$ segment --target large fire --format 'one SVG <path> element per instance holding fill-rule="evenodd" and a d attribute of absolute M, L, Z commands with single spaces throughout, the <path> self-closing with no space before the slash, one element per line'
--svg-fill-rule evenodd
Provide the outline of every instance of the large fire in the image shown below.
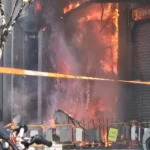
<path fill-rule="evenodd" d="M 68 38 L 72 41 L 67 41 L 70 45 L 72 43 L 76 46 L 74 50 L 79 49 L 81 53 L 82 61 L 86 63 L 80 63 L 76 60 L 75 56 L 71 54 L 71 48 L 73 48 L 68 46 L 63 36 L 59 30 L 55 37 L 54 47 L 55 47 L 56 64 L 57 72 L 67 74 L 78 74 L 84 75 L 85 72 L 88 76 L 89 75 L 99 69 L 105 75 L 107 74 L 112 76 L 117 75 L 118 48 L 118 4 L 114 4 L 110 3 L 104 4 L 96 3 L 84 8 L 77 14 L 78 10 L 73 14 L 71 21 L 68 21 L 71 29 L 72 34 Z M 98 87 L 93 87 L 100 90 L 99 95 L 93 96 L 89 96 L 96 91 L 92 91 L 89 87 L 91 86 L 89 82 L 83 83 L 82 81 L 78 82 L 77 80 L 70 81 L 72 80 L 62 80 L 58 92 L 61 98 L 57 107 L 68 112 L 68 111 L 72 111 L 72 115 L 75 117 L 78 117 L 76 113 L 75 113 L 78 106 L 82 111 L 83 116 L 89 116 L 96 119 L 97 116 L 103 116 L 104 112 L 110 113 L 112 115 L 116 115 L 111 113 L 116 109 L 111 105 L 114 105 L 116 101 L 116 92 L 112 86 L 113 89 L 110 88 L 112 95 L 105 94 L 105 90 L 99 85 Z M 64 8 L 64 14 L 82 5 L 83 4 L 78 2 L 74 4 L 70 3 L 67 7 Z M 67 26 L 65 33 L 66 34 L 70 33 L 70 31 Z M 63 94 L 60 89 L 65 89 Z M 57 83 L 60 83 L 58 79 L 57 78 Z M 98 106 L 96 98 L 99 102 Z M 65 26 L 68 24 L 66 22 Z M 97 74 L 100 76 L 102 74 Z M 67 110 L 71 108 L 71 110 Z"/>
<path fill-rule="evenodd" d="M 84 75 L 84 74 L 91 76 L 91 74 L 95 76 L 97 75 L 95 70 L 100 70 L 99 76 L 104 75 L 117 76 L 118 46 L 118 4 L 113 4 L 109 3 L 104 5 L 97 3 L 99 4 L 92 4 L 86 8 L 84 8 L 78 13 L 75 12 L 72 17 L 69 18 L 64 24 L 63 29 L 65 28 L 65 34 L 69 35 L 69 41 L 68 38 L 65 42 L 63 35 L 59 34 L 55 36 L 55 46 L 56 66 L 58 73 Z M 68 112 L 69 113 L 78 120 L 78 119 L 82 119 L 85 117 L 90 123 L 90 120 L 98 119 L 104 116 L 104 112 L 108 113 L 113 116 L 115 116 L 114 112 L 114 108 L 117 101 L 116 92 L 114 86 L 110 86 L 106 84 L 100 84 L 96 87 L 96 81 L 93 85 L 89 81 L 68 80 L 62 80 L 58 90 L 58 94 L 59 102 L 57 105 L 58 108 Z M 64 14 L 76 8 L 81 6 L 82 4 L 78 2 L 74 4 L 69 4 L 64 10 Z M 74 54 L 75 50 L 80 50 L 75 54 L 82 55 L 79 63 Z M 107 144 L 107 134 L 104 140 Z M 78 116 L 78 110 L 80 110 L 80 114 Z M 69 44 L 65 44 L 67 40 Z M 64 89 L 61 93 L 61 88 Z M 108 90 L 109 94 L 105 91 Z M 73 18 L 70 22 L 70 18 Z M 72 45 L 69 47 L 68 45 Z"/>
<path fill-rule="evenodd" d="M 98 28 L 101 26 L 100 33 L 98 34 L 102 34 L 102 38 L 104 39 L 100 39 L 99 38 L 100 42 L 103 40 L 104 45 L 103 50 L 105 51 L 105 55 L 104 58 L 99 60 L 101 69 L 106 73 L 113 73 L 116 75 L 117 75 L 117 71 L 118 51 L 118 15 L 119 17 L 118 10 L 118 4 L 115 4 L 109 3 L 102 6 L 99 4 L 93 4 L 93 6 L 86 12 L 80 15 L 82 16 L 77 20 L 79 28 L 81 28 L 81 29 L 84 34 L 84 24 L 89 21 L 101 21 L 101 25 L 98 27 L 95 27 L 95 31 L 96 33 L 97 29 Z M 65 7 L 64 9 L 64 13 L 71 11 L 71 10 L 80 6 L 80 4 L 79 2 L 74 4 L 70 3 L 69 6 Z M 78 44 L 80 44 L 83 37 L 83 35 L 80 31 L 77 36 Z M 100 9 L 101 11 L 101 7 L 103 7 L 103 14 L 101 14 Z"/>

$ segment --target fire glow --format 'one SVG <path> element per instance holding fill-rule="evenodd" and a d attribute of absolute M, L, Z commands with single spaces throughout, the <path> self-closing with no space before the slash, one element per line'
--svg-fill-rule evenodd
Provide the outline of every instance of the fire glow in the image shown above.
<path fill-rule="evenodd" d="M 111 77 L 117 76 L 118 47 L 118 4 L 113 4 L 109 3 L 105 4 L 96 3 L 89 5 L 91 6 L 82 5 L 82 3 L 77 3 L 73 4 L 69 4 L 64 10 L 64 13 L 68 13 L 73 9 L 77 10 L 64 16 L 62 28 L 63 32 L 62 34 L 61 29 L 55 33 L 54 41 L 54 51 L 56 62 L 56 69 L 58 73 L 69 74 L 86 74 L 86 76 L 91 76 L 106 77 L 107 74 Z M 114 84 L 110 86 L 104 83 L 100 84 L 96 82 L 92 83 L 88 81 L 83 82 L 76 80 L 61 80 L 61 84 L 57 80 L 58 87 L 57 92 L 57 96 L 59 100 L 59 103 L 57 103 L 57 108 L 61 109 L 69 113 L 78 120 L 83 120 L 83 118 L 88 122 L 99 119 L 99 117 L 108 116 L 112 119 L 112 116 L 116 116 L 116 93 L 116 89 Z M 109 95 L 105 92 L 107 90 L 111 91 Z M 77 109 L 81 110 L 80 114 L 77 113 Z M 83 9 L 74 9 L 80 6 Z"/>
<path fill-rule="evenodd" d="M 118 9 L 118 4 L 115 4 L 110 3 L 103 5 L 103 14 L 101 14 L 100 9 L 100 4 L 93 4 L 93 5 L 87 12 L 82 15 L 81 16 L 77 21 L 80 28 L 82 28 L 83 33 L 84 32 L 83 25 L 85 22 L 90 21 L 101 21 L 102 27 L 99 34 L 102 34 L 102 38 L 104 39 L 100 39 L 98 40 L 103 40 L 105 44 L 104 43 L 105 47 L 102 49 L 105 51 L 105 55 L 104 58 L 99 60 L 100 66 L 101 68 L 106 74 L 111 73 L 117 75 L 117 70 L 118 70 L 117 66 L 118 58 L 118 16 L 119 18 Z M 81 6 L 79 2 L 75 4 L 70 3 L 69 6 L 65 7 L 64 9 L 64 13 L 66 13 L 77 7 Z M 77 35 L 78 44 L 80 44 L 83 36 L 81 32 Z M 102 31 L 104 30 L 105 27 L 106 29 L 106 31 Z M 96 28 L 95 31 L 96 33 Z M 104 33 L 105 32 L 107 33 Z"/>

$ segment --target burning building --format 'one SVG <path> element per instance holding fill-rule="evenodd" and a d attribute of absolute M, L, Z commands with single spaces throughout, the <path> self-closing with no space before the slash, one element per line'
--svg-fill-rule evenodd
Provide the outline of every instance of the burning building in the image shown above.
<path fill-rule="evenodd" d="M 3 66 L 10 67 L 59 73 L 77 75 L 114 79 L 129 80 L 136 80 L 140 78 L 139 72 L 140 64 L 143 60 L 139 62 L 143 57 L 141 58 L 140 52 L 132 55 L 133 49 L 139 50 L 137 40 L 141 41 L 141 34 L 147 24 L 143 28 L 137 27 L 132 31 L 132 24 L 130 18 L 131 5 L 127 4 L 109 3 L 94 3 L 84 0 L 78 2 L 65 0 L 61 1 L 58 6 L 58 1 L 47 1 L 35 0 L 35 1 L 24 16 L 20 18 L 8 40 L 3 57 Z M 96 81 L 73 79 L 48 78 L 6 75 L 1 76 L 1 80 L 4 85 L 0 85 L 1 93 L 2 105 L 0 105 L 3 115 L 0 117 L 7 122 L 19 113 L 24 121 L 29 120 L 34 123 L 49 122 L 52 118 L 55 110 L 62 109 L 78 120 L 96 121 L 102 118 L 108 118 L 109 120 L 116 119 L 124 121 L 134 118 L 138 119 L 139 113 L 145 109 L 145 96 L 141 96 L 141 90 L 149 88 L 144 85 L 144 88 L 138 85 L 124 84 L 116 82 Z M 133 33 L 133 45 L 138 47 L 132 48 L 132 44 L 131 33 Z M 142 102 L 142 110 L 139 110 Z M 142 120 L 146 119 L 143 114 Z M 8 109 L 12 112 L 6 113 Z M 143 75 L 147 71 L 142 71 Z M 141 103 L 137 102 L 139 98 Z M 11 46 L 11 54 L 9 49 Z M 11 3 L 8 4 L 11 8 Z M 139 93 L 139 88 L 142 88 Z"/>
<path fill-rule="evenodd" d="M 13 67 L 24 68 L 24 69 L 48 71 L 66 74 L 80 75 L 98 77 L 117 79 L 118 77 L 118 52 L 119 47 L 118 40 L 119 28 L 118 30 L 119 4 L 107 4 L 93 3 L 89 4 L 85 0 L 77 3 L 65 1 L 58 7 L 56 3 L 47 1 L 46 3 L 36 0 L 33 7 L 28 12 L 25 16 L 21 18 L 18 24 L 24 30 L 19 31 L 19 35 L 15 34 L 15 39 L 22 37 L 20 46 L 24 45 L 22 54 L 15 55 L 12 59 Z M 11 78 L 13 91 L 10 90 L 12 95 L 10 96 L 14 105 L 14 109 L 18 109 L 17 113 L 19 113 L 18 106 L 15 105 L 23 97 L 23 101 L 21 109 L 25 109 L 25 117 L 26 111 L 33 110 L 30 114 L 34 118 L 41 116 L 39 120 L 43 118 L 47 119 L 51 117 L 54 111 L 59 108 L 66 111 L 77 119 L 81 120 L 85 119 L 87 120 L 96 119 L 104 117 L 108 117 L 111 119 L 116 116 L 117 112 L 118 94 L 118 85 L 114 83 L 76 80 L 72 79 L 47 79 L 31 77 L 17 77 Z M 44 18 L 43 25 L 35 16 L 40 16 L 40 12 L 44 15 L 40 18 Z M 50 11 L 46 4 L 53 5 L 56 9 L 51 8 Z M 22 97 L 18 96 L 18 88 L 22 93 Z M 21 61 L 22 67 L 18 65 L 18 61 Z M 33 49 L 33 56 L 31 50 L 29 53 L 29 49 Z M 44 109 L 41 109 L 41 101 L 42 103 Z M 41 87 L 36 85 L 41 83 Z M 29 97 L 27 93 L 32 93 Z M 29 14 L 37 14 L 32 16 Z M 14 30 L 18 30 L 17 26 Z M 46 113 L 42 111 L 46 109 Z M 80 113 L 76 112 L 80 109 Z M 28 101 L 30 105 L 26 104 Z M 18 57 L 24 58 L 20 59 Z M 25 104 L 28 105 L 24 107 Z"/>
<path fill-rule="evenodd" d="M 113 78 L 117 79 L 117 72 L 118 38 L 118 4 L 107 4 L 103 5 L 99 4 L 89 4 L 84 1 L 83 2 L 85 5 L 78 3 L 72 3 L 65 6 L 62 11 L 60 18 L 56 21 L 55 26 L 52 26 L 52 36 L 49 43 L 50 46 L 53 40 L 54 45 L 49 49 L 50 53 L 53 53 L 54 58 L 50 57 L 50 61 L 56 62 L 54 65 L 57 72 L 65 74 L 82 75 L 86 76 L 101 77 Z M 117 103 L 117 85 L 115 84 L 101 82 L 89 81 L 75 80 L 65 79 L 61 79 L 57 81 L 56 88 L 57 88 L 53 95 L 56 99 L 56 103 L 51 102 L 50 97 L 49 100 L 51 104 L 50 108 L 56 109 L 57 107 L 68 112 L 73 116 L 81 120 L 85 117 L 85 120 L 91 119 L 95 119 L 100 117 L 104 117 L 104 114 L 112 118 L 117 113 L 112 111 L 116 109 L 114 104 Z M 80 114 L 76 113 L 76 110 L 80 110 Z M 109 90 L 109 96 L 106 91 Z M 49 93 L 49 90 L 46 92 Z"/>

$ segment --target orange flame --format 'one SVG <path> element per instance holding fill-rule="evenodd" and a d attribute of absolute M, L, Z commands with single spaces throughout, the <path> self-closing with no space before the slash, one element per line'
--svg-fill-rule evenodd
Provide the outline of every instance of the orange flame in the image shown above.
<path fill-rule="evenodd" d="M 107 139 L 108 135 L 106 132 L 104 132 L 103 137 L 103 142 L 105 143 L 105 147 L 110 147 L 112 144 L 112 142 L 108 141 L 108 137 Z"/>
<path fill-rule="evenodd" d="M 117 68 L 118 54 L 118 19 L 119 15 L 118 10 L 118 3 L 116 6 L 115 12 L 114 10 L 113 22 L 115 26 L 115 32 L 114 36 L 112 36 L 113 51 L 113 71 L 116 75 L 117 73 Z"/>
<path fill-rule="evenodd" d="M 97 52 L 99 56 L 96 57 L 98 57 L 96 61 L 101 68 L 106 74 L 111 73 L 117 75 L 118 57 L 118 15 L 119 17 L 118 10 L 118 4 L 113 4 L 109 3 L 104 5 L 104 11 L 102 16 L 101 13 L 101 5 L 99 4 L 94 4 L 87 8 L 82 11 L 81 15 L 77 15 L 76 25 L 76 29 L 77 29 L 74 36 L 76 40 L 77 41 L 74 40 L 75 44 L 80 46 L 81 42 L 85 43 L 82 45 L 86 51 L 89 48 L 87 52 L 88 52 L 86 56 L 89 56 L 90 52 L 89 51 L 96 47 Z M 103 111 L 108 111 L 112 112 L 112 108 L 108 106 L 102 105 L 98 108 L 97 109 L 97 105 L 92 104 L 90 107 L 88 113 L 89 111 L 90 116 L 94 115 L 96 110 Z M 61 64 L 61 67 L 57 70 L 66 74 L 71 72 L 71 68 L 70 67 L 63 58 L 59 57 L 58 56 L 59 60 L 58 64 Z M 66 13 L 77 7 L 81 5 L 81 3 L 77 3 L 75 4 L 70 4 L 65 8 L 64 9 L 64 13 Z M 95 44 L 92 39 L 93 38 L 88 38 L 89 42 L 92 40 L 92 42 L 90 43 L 84 41 L 87 38 L 84 36 L 88 35 L 88 34 L 85 34 L 89 31 L 89 36 L 90 35 L 95 38 Z M 93 62 L 92 61 L 88 64 L 86 65 L 93 67 Z M 103 51 L 102 57 L 100 51 Z M 91 32 L 90 33 L 89 28 L 93 31 Z M 106 29 L 102 30 L 103 26 Z M 86 28 L 88 24 L 88 29 L 86 29 Z M 89 60 L 88 58 L 92 58 L 90 57 L 86 58 Z M 90 48 L 88 46 L 88 45 L 90 46 Z M 92 45 L 91 47 L 90 44 Z"/>
<path fill-rule="evenodd" d="M 101 19 L 100 11 L 99 13 L 100 8 L 99 5 L 94 5 L 94 9 L 88 9 L 87 13 L 88 14 L 83 16 L 85 17 L 80 17 L 77 22 L 79 23 L 77 24 L 81 24 L 87 21 L 98 20 L 104 20 L 105 22 L 110 19 L 110 21 L 107 28 L 108 28 L 108 33 L 104 34 L 103 39 L 106 45 L 110 47 L 108 48 L 107 49 L 105 57 L 103 60 L 100 60 L 100 64 L 102 69 L 106 74 L 109 73 L 115 73 L 113 74 L 117 75 L 118 66 L 117 61 L 118 63 L 118 19 L 119 15 L 118 10 L 118 4 L 115 4 L 109 3 L 102 7 L 104 7 L 103 17 Z M 70 3 L 67 7 L 64 8 L 64 13 L 66 13 L 79 6 L 80 6 L 81 3 L 77 2 L 79 3 L 74 4 Z M 78 44 L 80 44 L 82 39 L 82 35 L 80 32 L 77 38 Z M 83 31 L 84 33 L 84 28 Z M 96 28 L 95 31 L 97 30 Z"/>
<path fill-rule="evenodd" d="M 105 143 L 105 147 L 109 147 L 108 146 L 107 133 L 105 131 L 103 134 L 103 142 Z"/>
<path fill-rule="evenodd" d="M 108 45 L 108 39 L 110 39 L 109 42 L 110 46 L 109 49 L 106 54 L 105 59 L 100 61 L 101 67 L 105 73 L 109 73 L 112 72 L 116 75 L 117 75 L 118 65 L 117 67 L 118 57 L 118 19 L 119 15 L 118 10 L 118 4 L 116 4 L 115 9 L 113 13 L 111 8 L 113 4 L 109 4 L 106 10 L 106 7 L 104 13 L 106 14 L 104 15 L 106 18 L 110 17 L 109 14 L 113 15 L 111 17 L 111 19 L 113 24 L 115 28 L 111 30 L 113 30 L 115 31 L 111 33 L 113 34 L 106 34 L 104 37 L 104 38 L 107 42 Z M 109 60 L 111 57 L 111 61 Z"/>
<path fill-rule="evenodd" d="M 103 14 L 101 17 L 100 10 L 101 12 L 101 7 L 99 4 L 95 4 L 91 5 L 92 7 L 86 11 L 87 10 L 83 11 L 86 12 L 82 15 L 81 13 L 81 16 L 77 21 L 79 28 L 83 32 L 76 33 L 77 35 L 77 44 L 81 44 L 81 42 L 83 38 L 83 34 L 86 33 L 86 29 L 84 27 L 84 23 L 88 22 L 89 21 L 101 21 L 99 26 L 95 24 L 94 29 L 93 27 L 93 32 L 98 34 L 98 30 L 100 30 L 99 36 L 103 35 L 101 36 L 103 37 L 97 37 L 97 40 L 102 41 L 102 42 L 105 46 L 104 47 L 105 55 L 103 59 L 100 59 L 100 64 L 101 68 L 106 74 L 109 73 L 115 73 L 113 74 L 117 75 L 117 70 L 118 70 L 117 66 L 118 58 L 118 16 L 119 18 L 118 9 L 118 4 L 115 4 L 109 3 L 103 6 L 104 8 Z M 100 29 L 102 26 L 102 29 L 104 26 L 105 30 Z"/>
<path fill-rule="evenodd" d="M 74 9 L 80 6 L 80 3 L 78 2 L 75 4 L 71 3 L 66 7 L 65 7 L 63 11 L 65 12 L 63 13 L 66 13 L 72 10 L 73 9 Z"/>

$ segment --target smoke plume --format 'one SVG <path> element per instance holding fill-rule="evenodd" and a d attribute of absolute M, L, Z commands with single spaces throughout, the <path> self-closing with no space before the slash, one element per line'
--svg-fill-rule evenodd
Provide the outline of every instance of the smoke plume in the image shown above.
<path fill-rule="evenodd" d="M 109 5 L 104 6 L 108 11 L 109 13 L 101 15 L 102 9 L 101 4 L 95 4 L 87 8 L 84 8 L 69 15 L 55 21 L 51 24 L 52 30 L 49 36 L 54 38 L 50 38 L 48 45 L 51 45 L 53 42 L 53 47 L 50 48 L 48 52 L 52 54 L 55 58 L 51 61 L 56 72 L 60 73 L 78 75 L 82 75 L 98 77 L 112 78 L 116 78 L 116 60 L 114 60 L 113 47 L 114 46 L 111 39 L 114 35 L 115 26 L 113 24 L 111 11 L 112 13 L 115 9 Z M 61 109 L 67 112 L 72 116 L 81 121 L 84 120 L 90 120 L 92 119 L 97 120 L 100 118 L 107 117 L 112 118 L 116 115 L 117 91 L 117 85 L 111 83 L 92 81 L 85 81 L 73 79 L 56 79 L 56 83 L 54 93 L 50 94 L 47 100 L 51 102 L 46 116 L 51 117 L 56 109 Z"/>

